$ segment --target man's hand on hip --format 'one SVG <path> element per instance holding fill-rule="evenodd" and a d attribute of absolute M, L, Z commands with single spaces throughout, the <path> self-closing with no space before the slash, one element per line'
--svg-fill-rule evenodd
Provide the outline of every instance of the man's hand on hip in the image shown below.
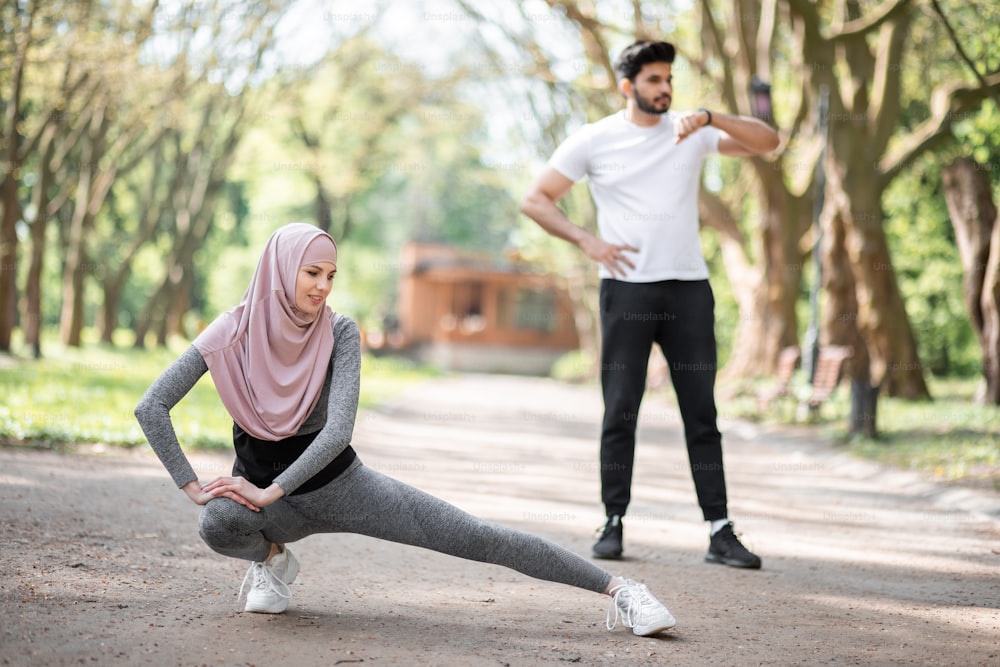
<path fill-rule="evenodd" d="M 580 248 L 592 259 L 602 264 L 615 278 L 626 276 L 626 267 L 634 270 L 635 266 L 624 253 L 629 252 L 638 252 L 639 248 L 629 245 L 617 245 L 608 243 L 597 237 L 590 236 L 580 241 Z"/>

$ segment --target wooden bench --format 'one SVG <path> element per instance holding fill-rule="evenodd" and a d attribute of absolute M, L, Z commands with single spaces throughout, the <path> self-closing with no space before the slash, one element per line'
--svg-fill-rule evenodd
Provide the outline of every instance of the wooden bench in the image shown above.
<path fill-rule="evenodd" d="M 824 346 L 819 349 L 810 392 L 803 404 L 807 409 L 810 417 L 814 418 L 818 415 L 822 404 L 828 400 L 840 382 L 845 361 L 853 355 L 853 349 L 848 346 Z"/>
<path fill-rule="evenodd" d="M 757 394 L 757 402 L 759 410 L 766 411 L 774 400 L 791 396 L 791 389 L 790 385 L 793 375 L 801 360 L 801 349 L 797 346 L 791 346 L 783 349 L 779 352 L 775 377 L 775 385 L 764 391 Z"/>

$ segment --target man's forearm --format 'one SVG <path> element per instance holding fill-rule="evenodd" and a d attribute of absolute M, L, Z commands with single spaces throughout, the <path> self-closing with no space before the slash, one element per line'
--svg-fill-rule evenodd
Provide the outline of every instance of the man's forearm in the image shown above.
<path fill-rule="evenodd" d="M 550 234 L 580 247 L 587 237 L 591 235 L 587 231 L 570 221 L 554 202 L 540 193 L 532 193 L 525 197 L 520 206 L 521 212 L 532 219 Z"/>
<path fill-rule="evenodd" d="M 780 140 L 777 132 L 770 126 L 757 118 L 719 113 L 712 111 L 712 125 L 723 131 L 742 146 L 750 153 L 759 155 L 773 151 L 778 147 Z"/>

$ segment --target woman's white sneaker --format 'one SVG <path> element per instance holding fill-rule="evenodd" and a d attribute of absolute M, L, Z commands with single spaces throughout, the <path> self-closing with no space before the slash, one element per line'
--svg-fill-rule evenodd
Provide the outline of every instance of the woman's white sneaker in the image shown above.
<path fill-rule="evenodd" d="M 277 577 L 286 584 L 293 583 L 299 571 L 299 564 L 297 560 L 287 547 L 282 547 L 282 551 L 274 556 L 266 564 Z"/>
<path fill-rule="evenodd" d="M 631 580 L 626 581 L 611 590 L 612 600 L 606 616 L 606 627 L 610 630 L 616 626 L 619 618 L 624 626 L 632 629 L 634 634 L 640 636 L 648 636 L 672 628 L 676 625 L 676 621 L 667 608 L 651 594 L 645 585 Z"/>
<path fill-rule="evenodd" d="M 251 582 L 244 611 L 249 612 L 278 614 L 286 610 L 291 596 L 291 592 L 288 585 L 294 581 L 299 569 L 298 562 L 286 547 L 282 552 L 276 555 L 268 562 L 254 562 L 247 571 L 238 597 L 241 597 L 247 582 Z"/>

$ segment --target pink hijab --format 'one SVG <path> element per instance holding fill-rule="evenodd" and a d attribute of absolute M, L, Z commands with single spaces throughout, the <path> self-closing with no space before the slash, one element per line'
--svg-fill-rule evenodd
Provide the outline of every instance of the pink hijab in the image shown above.
<path fill-rule="evenodd" d="M 238 306 L 219 315 L 193 342 L 204 358 L 223 403 L 237 424 L 255 438 L 274 441 L 294 435 L 314 408 L 322 390 L 334 345 L 332 326 L 334 312 L 326 305 L 317 316 L 307 316 L 295 307 L 295 291 L 298 272 L 303 265 L 320 261 L 337 262 L 337 249 L 333 238 L 312 224 L 292 223 L 277 229 L 267 242 L 245 295 Z"/>

